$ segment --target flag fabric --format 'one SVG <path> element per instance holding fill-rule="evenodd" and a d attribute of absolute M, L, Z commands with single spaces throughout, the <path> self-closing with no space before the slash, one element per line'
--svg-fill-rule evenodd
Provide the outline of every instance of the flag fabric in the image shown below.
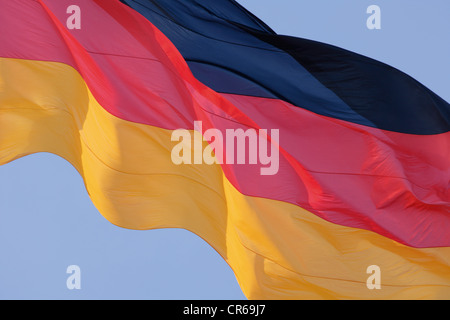
<path fill-rule="evenodd" d="M 450 299 L 450 105 L 415 80 L 395 68 L 343 49 L 309 40 L 277 35 L 273 30 L 233 0 L 191 0 L 169 1 L 143 0 L 0 0 L 0 165 L 35 152 L 51 152 L 68 160 L 80 172 L 92 200 L 102 215 L 113 224 L 129 229 L 183 228 L 195 233 L 209 243 L 232 268 L 245 295 L 251 299 Z M 258 130 L 260 145 L 276 145 L 279 163 L 274 174 L 261 174 L 261 163 L 232 162 L 179 164 L 173 162 L 173 133 L 180 129 L 192 135 L 185 145 L 194 155 L 213 143 L 204 137 L 209 129 L 217 132 Z M 368 283 L 370 266 L 377 266 L 381 274 L 381 289 L 370 289 Z M 70 6 L 80 8 L 80 28 L 69 28 Z M 224 148 L 225 153 L 238 150 Z"/>

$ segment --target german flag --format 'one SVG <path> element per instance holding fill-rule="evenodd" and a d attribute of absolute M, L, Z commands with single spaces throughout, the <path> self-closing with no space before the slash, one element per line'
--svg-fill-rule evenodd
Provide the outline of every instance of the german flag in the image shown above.
<path fill-rule="evenodd" d="M 0 0 L 0 165 L 36 152 L 53 152 L 70 162 L 79 172 L 96 207 L 107 220 L 116 225 L 131 229 L 184 228 L 205 239 L 225 260 L 233 270 L 245 295 L 251 299 L 450 299 L 450 105 L 411 77 L 388 65 L 325 43 L 279 35 L 233 0 L 13 0 Z M 371 287 L 368 279 L 373 266 L 382 274 L 378 289 Z M 243 142 L 245 154 L 228 140 Z M 78 14 L 78 25 L 71 20 L 71 13 Z M 176 149 L 182 161 L 173 161 Z"/>

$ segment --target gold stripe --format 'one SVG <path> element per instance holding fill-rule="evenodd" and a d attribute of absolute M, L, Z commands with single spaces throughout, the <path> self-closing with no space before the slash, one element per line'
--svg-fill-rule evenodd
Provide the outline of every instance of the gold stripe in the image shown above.
<path fill-rule="evenodd" d="M 104 217 L 113 224 L 129 229 L 184 228 L 205 239 L 230 264 L 246 297 L 255 299 L 450 299 L 450 248 L 417 249 L 408 247 L 369 231 L 332 224 L 297 206 L 279 201 L 242 195 L 226 178 L 219 165 L 173 165 L 170 156 L 175 143 L 170 140 L 172 131 L 122 120 L 106 112 L 97 102 L 78 73 L 72 67 L 59 63 L 0 58 L 0 165 L 35 152 L 51 152 L 69 160 L 81 174 L 93 202 Z M 366 267 L 377 264 L 381 269 L 381 290 L 369 290 L 366 285 L 367 278 Z"/>

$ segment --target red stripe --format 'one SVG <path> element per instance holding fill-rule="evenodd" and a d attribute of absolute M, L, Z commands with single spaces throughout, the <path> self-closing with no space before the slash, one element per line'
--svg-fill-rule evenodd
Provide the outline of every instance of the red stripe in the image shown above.
<path fill-rule="evenodd" d="M 263 128 L 280 128 L 280 144 L 288 156 L 280 158 L 280 172 L 274 176 L 258 176 L 256 169 L 239 166 L 225 168 L 228 176 L 239 177 L 233 182 L 244 194 L 281 200 L 297 204 L 327 220 L 342 225 L 371 230 L 400 242 L 417 247 L 448 246 L 450 240 L 448 231 L 450 227 L 449 186 L 450 133 L 423 136 L 384 131 L 318 115 L 289 105 L 283 101 L 234 95 L 224 95 Z M 226 125 L 217 120 L 213 123 L 219 127 Z"/>
<path fill-rule="evenodd" d="M 327 220 L 341 225 L 371 230 L 407 245 L 418 247 L 450 246 L 449 172 L 450 134 L 419 136 L 384 131 L 317 115 L 278 100 L 217 94 L 194 79 L 181 56 L 172 45 L 156 28 L 134 11 L 116 1 L 63 0 L 38 2 L 29 0 L 13 1 L 1 0 L 0 19 L 9 32 L 0 34 L 0 56 L 7 57 L 61 62 L 72 66 L 80 72 L 99 103 L 110 113 L 122 119 L 169 129 L 185 128 L 192 129 L 194 120 L 203 120 L 205 130 L 212 126 L 221 130 L 235 128 L 280 129 L 281 158 L 279 173 L 273 176 L 260 176 L 259 166 L 243 165 L 223 165 L 224 172 L 233 185 L 244 194 L 279 200 L 296 204 Z M 66 8 L 74 3 L 82 9 L 82 29 L 69 31 L 65 26 L 67 17 Z"/>

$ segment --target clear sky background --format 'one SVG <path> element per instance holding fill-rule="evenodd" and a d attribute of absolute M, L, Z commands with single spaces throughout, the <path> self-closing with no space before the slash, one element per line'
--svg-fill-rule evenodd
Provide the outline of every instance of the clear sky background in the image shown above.
<path fill-rule="evenodd" d="M 245 299 L 232 271 L 217 253 L 204 241 L 188 231 L 176 229 L 133 231 L 116 227 L 103 218 L 93 205 L 76 170 L 64 160 L 51 154 L 35 154 L 0 167 L 0 299 Z M 278 33 L 311 39 L 339 46 L 379 60 L 406 72 L 446 100 L 450 102 L 450 0 L 238 0 L 242 5 L 262 19 Z M 373 4 L 380 6 L 382 15 L 382 30 L 370 30 L 366 28 L 367 7 Z M 77 264 L 81 269 L 81 290 L 68 290 L 66 286 L 66 267 Z"/>

